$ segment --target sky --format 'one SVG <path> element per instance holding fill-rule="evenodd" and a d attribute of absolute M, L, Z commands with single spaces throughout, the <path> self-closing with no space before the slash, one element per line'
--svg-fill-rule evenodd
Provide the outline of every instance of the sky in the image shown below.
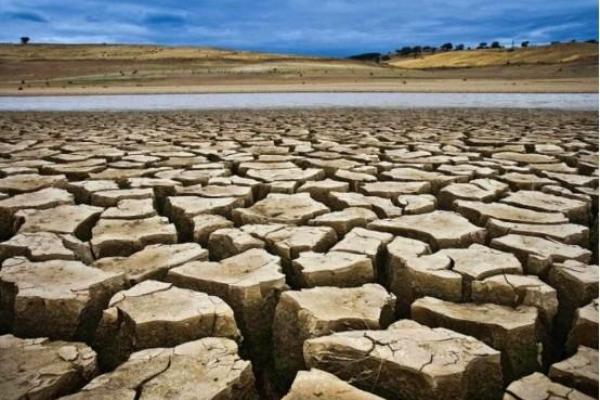
<path fill-rule="evenodd" d="M 499 41 L 508 45 L 526 40 L 539 44 L 553 41 L 586 40 L 598 37 L 598 0 L 410 0 L 185 0 L 0 0 L 0 42 L 18 42 L 21 36 L 29 36 L 32 42 L 89 43 L 125 43 L 208 46 L 237 49 L 340 57 L 367 52 L 389 52 L 404 46 L 423 45 L 438 46 L 446 42 L 463 43 L 468 46 L 483 42 Z"/>

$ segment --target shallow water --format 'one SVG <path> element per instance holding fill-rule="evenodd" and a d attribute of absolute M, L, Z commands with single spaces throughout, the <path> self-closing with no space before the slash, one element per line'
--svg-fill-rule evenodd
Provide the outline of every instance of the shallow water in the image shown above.
<path fill-rule="evenodd" d="M 112 111 L 202 109 L 316 108 L 321 107 L 365 107 L 388 108 L 520 108 L 533 108 L 575 110 L 598 110 L 598 93 L 581 94 L 575 93 L 406 93 L 328 93 L 324 92 L 310 93 L 295 93 L 231 93 L 209 94 L 155 94 L 121 95 L 57 96 L 12 96 L 0 97 L 0 110 L 5 111 Z"/>

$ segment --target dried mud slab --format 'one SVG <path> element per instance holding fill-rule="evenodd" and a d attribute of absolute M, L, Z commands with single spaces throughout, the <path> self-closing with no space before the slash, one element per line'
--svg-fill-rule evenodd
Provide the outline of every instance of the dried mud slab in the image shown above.
<path fill-rule="evenodd" d="M 153 217 L 157 215 L 153 202 L 153 199 L 149 198 L 147 199 L 126 199 L 120 200 L 116 206 L 108 208 L 101 213 L 101 218 L 108 219 L 136 219 Z"/>
<path fill-rule="evenodd" d="M 0 398 L 8 400 L 31 399 L 50 400 L 76 391 L 89 381 L 97 374 L 96 353 L 84 343 L 59 341 L 51 341 L 46 338 L 21 339 L 11 335 L 2 335 L 0 339 Z"/>
<path fill-rule="evenodd" d="M 358 386 L 388 399 L 398 400 L 408 398 L 420 400 L 431 399 L 498 399 L 502 391 L 502 375 L 499 353 L 476 339 L 442 328 L 432 329 L 413 321 L 405 320 L 392 325 L 386 330 L 369 330 L 342 332 L 307 340 L 304 346 L 304 356 L 307 367 L 320 369 L 331 373 L 346 381 L 351 381 Z"/>
<path fill-rule="evenodd" d="M 421 240 L 427 242 L 434 249 L 453 247 L 464 247 L 474 243 L 484 243 L 487 231 L 472 224 L 466 219 L 457 213 L 445 211 L 435 211 L 430 213 L 414 215 L 408 215 L 397 218 L 378 220 L 371 223 L 366 226 L 370 229 L 392 233 L 392 234 Z"/>
<path fill-rule="evenodd" d="M 270 194 L 264 199 L 256 203 L 251 208 L 240 208 L 233 211 L 232 216 L 234 221 L 238 224 L 248 224 L 279 223 L 300 225 L 305 223 L 309 220 L 330 211 L 328 207 L 312 199 L 308 193 L 300 193 L 292 195 L 280 194 Z"/>
<path fill-rule="evenodd" d="M 569 222 L 567 218 L 561 213 L 557 212 L 546 212 L 536 211 L 501 203 L 486 203 L 462 200 L 458 200 L 454 202 L 454 209 L 472 222 L 483 227 L 490 218 L 508 222 L 543 224 L 556 224 Z"/>
<path fill-rule="evenodd" d="M 170 224 L 167 218 L 158 216 L 148 218 L 131 220 L 123 219 L 100 219 L 92 230 L 91 247 L 96 258 L 120 256 L 128 256 L 144 248 L 145 246 L 153 244 L 172 244 L 177 242 L 177 232 L 174 225 Z"/>
<path fill-rule="evenodd" d="M 30 209 L 20 210 L 15 214 L 16 224 L 19 228 L 18 233 L 45 232 L 50 232 L 68 234 L 75 236 L 82 240 L 89 240 L 91 235 L 92 228 L 98 219 L 104 208 L 85 205 L 61 205 L 56 207 L 40 210 Z"/>
<path fill-rule="evenodd" d="M 515 254 L 524 266 L 527 273 L 543 276 L 547 273 L 550 267 L 553 263 L 571 260 L 579 261 L 585 263 L 589 262 L 591 255 L 590 251 L 582 247 L 575 245 L 568 245 L 545 239 L 532 236 L 510 234 L 505 236 L 494 238 L 490 243 L 490 247 Z"/>
<path fill-rule="evenodd" d="M 94 345 L 99 351 L 99 363 L 104 368 L 112 369 L 128 359 L 130 354 L 139 350 L 166 346 L 170 347 L 205 337 L 225 337 L 236 340 L 240 337 L 231 308 L 221 299 L 204 293 L 175 287 L 172 284 L 149 280 L 138 284 L 127 290 L 116 293 L 109 302 L 108 308 L 104 310 L 95 335 Z"/>
<path fill-rule="evenodd" d="M 190 240 L 195 234 L 196 217 L 203 215 L 208 215 L 215 214 L 228 217 L 234 208 L 243 206 L 244 202 L 242 199 L 234 197 L 214 198 L 205 198 L 197 196 L 172 196 L 167 198 L 165 205 L 165 213 L 175 225 L 183 240 Z"/>
<path fill-rule="evenodd" d="M 299 287 L 308 288 L 319 286 L 354 287 L 367 283 L 375 282 L 375 272 L 374 267 L 371 261 L 367 256 L 336 251 L 325 253 L 303 252 L 297 259 L 293 260 L 292 265 L 294 277 Z"/>
<path fill-rule="evenodd" d="M 19 194 L 38 191 L 45 188 L 54 187 L 62 187 L 66 184 L 67 180 L 64 175 L 54 175 L 20 174 L 1 178 L 0 181 L 0 191 L 9 194 Z"/>
<path fill-rule="evenodd" d="M 590 396 L 594 397 L 598 395 L 598 350 L 589 348 L 584 346 L 579 346 L 576 353 L 571 357 L 560 362 L 553 364 L 550 368 L 548 376 L 551 380 L 576 389 Z"/>
<path fill-rule="evenodd" d="M 504 273 L 480 280 L 472 282 L 471 289 L 471 297 L 474 302 L 481 303 L 493 303 L 513 307 L 517 307 L 521 305 L 538 308 L 539 315 L 548 326 L 551 326 L 558 311 L 559 303 L 557 296 L 557 291 L 538 277 L 533 275 L 526 275 L 508 274 Z"/>
<path fill-rule="evenodd" d="M 166 280 L 173 283 L 177 286 L 206 293 L 210 295 L 219 297 L 229 304 L 235 313 L 237 322 L 244 336 L 250 340 L 260 342 L 269 338 L 271 334 L 270 329 L 278 296 L 281 291 L 286 290 L 285 277 L 282 273 L 279 257 L 270 254 L 262 249 L 250 249 L 245 252 L 218 262 L 208 262 L 194 261 L 172 269 L 168 272 Z"/>
<path fill-rule="evenodd" d="M 308 221 L 308 225 L 321 226 L 328 226 L 334 228 L 338 237 L 342 237 L 351 230 L 356 227 L 366 227 L 367 224 L 377 219 L 377 215 L 372 211 L 366 208 L 358 207 L 350 207 L 342 210 L 321 215 Z"/>
<path fill-rule="evenodd" d="M 576 310 L 576 311 L 572 327 L 567 337 L 566 348 L 567 353 L 574 353 L 578 346 L 584 346 L 596 349 L 598 349 L 598 330 L 599 326 L 598 321 L 599 317 L 598 316 L 599 311 L 598 302 L 598 297 L 588 304 Z"/>
<path fill-rule="evenodd" d="M 210 234 L 208 242 L 208 249 L 212 260 L 221 260 L 238 254 L 253 248 L 265 248 L 265 242 L 240 229 L 234 228 L 225 228 L 223 229 L 218 229 Z"/>
<path fill-rule="evenodd" d="M 514 382 L 509 385 L 504 396 L 503 400 L 524 400 L 553 399 L 551 398 L 570 400 L 591 400 L 594 398 L 586 395 L 572 388 L 554 382 L 544 375 L 538 372 L 534 373 Z"/>
<path fill-rule="evenodd" d="M 542 238 L 550 239 L 567 244 L 574 244 L 582 246 L 588 246 L 590 230 L 587 226 L 569 223 L 551 224 L 538 224 L 528 223 L 508 222 L 490 218 L 487 222 L 485 226 L 491 238 L 512 234 L 536 236 Z"/>
<path fill-rule="evenodd" d="M 104 399 L 181 398 L 249 398 L 257 394 L 264 399 L 293 398 L 490 399 L 500 400 L 511 380 L 555 366 L 551 375 L 571 389 L 592 393 L 594 371 L 586 363 L 598 347 L 598 113 L 527 110 L 331 110 L 232 110 L 156 113 L 0 113 L 0 332 L 43 340 L 83 340 L 94 346 L 105 375 L 72 397 Z M 175 354 L 195 339 L 205 343 L 180 360 Z M 248 362 L 242 361 L 228 340 L 239 341 L 241 355 L 251 357 L 256 384 Z M 90 376 L 52 397 L 71 394 L 88 381 Z M 444 330 L 421 325 L 409 318 L 446 326 Z M 542 388 L 530 395 L 548 397 Z M 226 339 L 197 338 L 222 334 Z M 316 350 L 310 343 L 328 343 Z"/>
<path fill-rule="evenodd" d="M 385 329 L 394 319 L 395 297 L 387 292 L 382 286 L 374 284 L 368 284 L 355 288 L 321 287 L 296 291 L 287 291 L 282 294 L 277 306 L 273 323 L 274 360 L 278 376 L 290 382 L 298 370 L 305 369 L 303 354 L 303 345 L 306 340 L 340 331 L 372 329 Z"/>
<path fill-rule="evenodd" d="M 557 291 L 559 303 L 558 314 L 555 322 L 556 334 L 562 341 L 570 329 L 577 309 L 586 305 L 594 299 L 598 297 L 599 283 L 599 270 L 597 265 L 589 265 L 575 261 L 569 260 L 562 263 L 557 263 L 553 265 L 549 272 L 547 280 Z"/>
<path fill-rule="evenodd" d="M 336 377 L 335 375 L 316 369 L 312 369 L 309 371 L 299 371 L 288 393 L 281 400 L 320 400 L 324 398 L 331 400 L 382 400 L 382 398 L 357 388 Z"/>
<path fill-rule="evenodd" d="M 17 234 L 7 241 L 0 243 L 0 263 L 8 258 L 22 256 L 32 261 L 67 260 L 79 260 L 87 264 L 93 263 L 93 256 L 88 242 L 83 242 L 74 236 L 66 234 L 59 234 L 48 232 L 38 232 L 36 233 L 29 233 Z"/>
<path fill-rule="evenodd" d="M 511 308 L 494 304 L 455 303 L 437 299 L 432 297 L 425 297 L 415 301 L 411 306 L 411 318 L 418 322 L 431 327 L 441 327 L 475 337 L 493 348 L 502 352 L 503 375 L 506 382 L 513 380 L 531 373 L 539 369 L 538 341 L 537 308 L 522 306 Z"/>
<path fill-rule="evenodd" d="M 7 238 L 11 236 L 14 231 L 14 214 L 20 210 L 29 209 L 47 209 L 62 205 L 73 204 L 74 200 L 73 195 L 62 189 L 52 188 L 48 188 L 34 192 L 22 194 L 0 199 L 0 238 Z"/>
<path fill-rule="evenodd" d="M 143 350 L 132 354 L 130 358 L 113 371 L 97 377 L 77 393 L 60 399 L 64 400 L 105 399 L 144 399 L 187 398 L 235 400 L 250 400 L 255 398 L 254 377 L 250 362 L 240 359 L 235 341 L 223 338 L 205 338 L 189 342 L 171 348 L 158 348 Z"/>
<path fill-rule="evenodd" d="M 93 266 L 107 272 L 124 274 L 127 281 L 132 285 L 150 279 L 160 280 L 165 278 L 167 272 L 171 269 L 191 261 L 202 260 L 208 260 L 208 251 L 197 244 L 193 243 L 182 243 L 180 244 L 159 244 L 146 246 L 141 250 L 127 257 L 107 257 L 95 261 Z"/>
<path fill-rule="evenodd" d="M 77 338 L 86 339 L 90 337 L 99 319 L 111 296 L 124 287 L 125 281 L 122 274 L 110 273 L 86 266 L 82 262 L 57 260 L 38 262 L 31 262 L 23 258 L 18 257 L 9 259 L 4 262 L 0 271 L 1 320 L 4 325 L 10 327 L 16 335 L 28 337 L 47 337 L 67 340 Z"/>

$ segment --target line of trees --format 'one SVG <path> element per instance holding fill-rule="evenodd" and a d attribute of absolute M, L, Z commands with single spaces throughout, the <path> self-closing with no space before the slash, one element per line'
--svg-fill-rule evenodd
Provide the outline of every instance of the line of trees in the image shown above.
<path fill-rule="evenodd" d="M 438 47 L 432 46 L 405 46 L 399 49 L 395 50 L 396 55 L 405 56 L 412 55 L 417 56 L 424 53 L 434 54 L 438 52 L 473 50 L 471 47 L 466 47 L 463 43 L 454 45 L 453 43 L 447 42 Z M 480 42 L 474 49 L 501 49 L 506 48 L 498 41 L 494 41 L 490 43 L 486 42 Z M 525 48 L 530 47 L 531 43 L 530 41 L 523 41 L 519 44 L 521 48 Z M 588 43 L 598 43 L 597 39 L 591 39 L 584 42 Z M 553 45 L 559 44 L 561 42 L 556 41 L 549 43 Z M 511 49 L 515 47 L 514 43 L 510 48 Z M 572 39 L 571 43 L 575 43 L 576 41 Z"/>

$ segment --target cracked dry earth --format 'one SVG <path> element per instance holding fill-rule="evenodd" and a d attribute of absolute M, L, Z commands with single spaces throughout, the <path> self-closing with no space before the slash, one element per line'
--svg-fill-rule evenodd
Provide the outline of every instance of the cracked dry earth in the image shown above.
<path fill-rule="evenodd" d="M 152 113 L 0 114 L 0 399 L 210 399 L 577 400 L 598 397 L 598 140 L 597 113 L 483 110 L 376 111 L 371 109 Z"/>

